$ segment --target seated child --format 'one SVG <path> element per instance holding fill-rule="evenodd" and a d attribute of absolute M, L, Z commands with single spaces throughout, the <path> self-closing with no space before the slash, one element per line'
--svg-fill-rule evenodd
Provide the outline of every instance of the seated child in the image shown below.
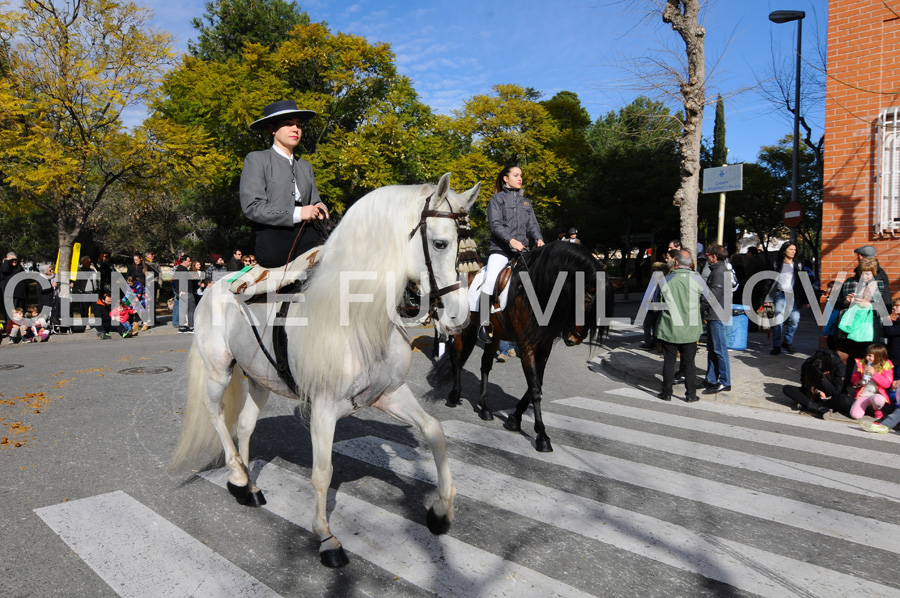
<path fill-rule="evenodd" d="M 855 359 L 855 370 L 851 378 L 851 382 L 856 390 L 854 394 L 854 403 L 849 413 L 853 419 L 860 420 L 865 414 L 867 408 L 872 407 L 875 419 L 881 419 L 883 415 L 880 409 L 888 402 L 887 389 L 893 384 L 893 366 L 888 358 L 886 345 L 874 343 L 867 347 L 865 360 Z M 872 431 L 887 431 L 886 427 L 879 424 L 870 424 L 859 422 L 863 427 Z"/>
<path fill-rule="evenodd" d="M 23 336 L 23 340 L 28 340 L 31 342 L 43 342 L 47 341 L 50 335 L 50 329 L 49 322 L 44 318 L 39 317 L 37 306 L 30 306 L 27 313 L 27 317 L 32 320 L 32 326 L 24 326 Z"/>
<path fill-rule="evenodd" d="M 134 329 L 131 322 L 134 311 L 124 301 L 120 301 L 117 307 L 112 309 L 110 313 L 112 324 L 119 326 L 117 329 L 124 338 L 138 335 L 138 331 Z"/>
<path fill-rule="evenodd" d="M 20 308 L 16 307 L 13 311 L 12 317 L 7 320 L 5 331 L 9 339 L 8 344 L 18 344 L 23 338 L 22 334 L 24 315 L 24 311 Z"/>

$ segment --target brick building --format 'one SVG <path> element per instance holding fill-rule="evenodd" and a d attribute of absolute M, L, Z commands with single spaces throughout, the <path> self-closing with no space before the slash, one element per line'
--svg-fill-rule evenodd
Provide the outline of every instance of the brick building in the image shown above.
<path fill-rule="evenodd" d="M 853 249 L 867 244 L 876 247 L 880 264 L 888 274 L 895 297 L 900 296 L 900 0 L 830 0 L 828 24 L 828 68 L 824 160 L 824 191 L 821 274 L 823 283 L 835 279 L 840 271 L 850 271 L 857 264 Z"/>

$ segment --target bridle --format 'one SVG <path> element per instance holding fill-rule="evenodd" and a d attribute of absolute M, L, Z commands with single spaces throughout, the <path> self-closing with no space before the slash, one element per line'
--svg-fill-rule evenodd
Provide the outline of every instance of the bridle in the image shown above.
<path fill-rule="evenodd" d="M 424 258 L 429 280 L 429 312 L 425 319 L 426 322 L 430 320 L 441 304 L 441 300 L 443 296 L 459 289 L 462 284 L 459 280 L 445 287 L 438 288 L 429 250 L 426 229 L 426 218 L 450 218 L 458 221 L 465 214 L 448 211 L 439 211 L 429 209 L 435 194 L 433 192 L 426 200 L 418 222 L 409 235 L 410 241 L 419 230 L 422 243 Z"/>
<path fill-rule="evenodd" d="M 596 303 L 597 297 L 597 291 L 596 288 L 592 294 L 589 290 L 585 292 L 585 307 L 584 305 L 585 312 L 591 312 Z M 576 327 L 571 334 L 578 340 L 578 344 L 584 341 L 587 335 L 583 328 L 580 329 Z"/>

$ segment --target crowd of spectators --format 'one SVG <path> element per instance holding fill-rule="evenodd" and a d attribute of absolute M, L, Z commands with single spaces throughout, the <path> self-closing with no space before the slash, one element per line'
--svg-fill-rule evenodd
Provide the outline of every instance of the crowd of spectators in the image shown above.
<path fill-rule="evenodd" d="M 4 303 L 0 315 L 0 342 L 17 345 L 23 342 L 45 342 L 54 334 L 82 333 L 93 328 L 98 338 L 105 340 L 114 337 L 131 338 L 154 327 L 162 289 L 168 282 L 163 279 L 164 269 L 156 260 L 155 251 L 149 250 L 143 253 L 133 253 L 127 261 L 116 266 L 108 252 L 99 252 L 95 261 L 89 255 L 81 256 L 67 289 L 60 289 L 58 276 L 53 265 L 48 263 L 22 263 L 16 252 L 8 252 L 0 265 L 0 295 Z M 208 287 L 217 281 L 256 263 L 254 256 L 245 255 L 237 248 L 227 264 L 220 254 L 212 254 L 208 267 L 200 259 L 193 259 L 181 250 L 176 251 L 169 278 L 173 297 L 169 304 L 172 310 L 172 324 L 182 333 L 193 333 L 193 312 Z"/>
<path fill-rule="evenodd" d="M 732 391 L 723 315 L 730 320 L 729 309 L 714 309 L 725 304 L 726 293 L 732 292 L 731 303 L 744 310 L 741 299 L 748 298 L 755 323 L 772 337 L 770 355 L 795 354 L 793 341 L 800 319 L 801 308 L 820 300 L 821 291 L 810 264 L 799 259 L 797 244 L 786 241 L 769 263 L 755 247 L 730 259 L 722 246 L 714 245 L 698 250 L 697 264 L 677 240 L 670 243 L 665 262 L 654 268 L 666 274 L 666 284 L 650 283 L 643 302 L 663 302 L 665 310 L 647 313 L 643 349 L 656 350 L 661 346 L 664 357 L 662 400 L 671 400 L 673 384 L 685 383 L 687 402 L 696 400 L 693 357 L 702 331 L 694 314 L 700 312 L 706 331 L 707 363 L 704 394 Z M 853 276 L 838 287 L 830 286 L 828 292 L 838 292 L 831 318 L 821 331 L 829 348 L 817 351 L 803 364 L 800 386 L 784 386 L 783 393 L 803 409 L 820 418 L 832 410 L 856 421 L 867 431 L 885 433 L 900 423 L 896 394 L 900 381 L 900 325 L 894 325 L 900 312 L 900 299 L 892 301 L 887 276 L 879 265 L 874 246 L 856 248 L 857 263 Z M 674 367 L 679 354 L 681 363 L 677 374 Z"/>

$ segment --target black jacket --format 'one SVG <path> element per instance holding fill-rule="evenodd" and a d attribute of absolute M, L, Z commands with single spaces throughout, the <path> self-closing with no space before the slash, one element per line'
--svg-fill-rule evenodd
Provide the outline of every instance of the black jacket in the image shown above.
<path fill-rule="evenodd" d="M 804 288 L 802 281 L 804 279 L 808 279 L 808 275 L 803 269 L 798 260 L 793 261 L 793 280 L 792 291 L 795 305 L 801 306 L 812 303 Z M 769 280 L 766 296 L 764 300 L 765 303 L 774 303 L 775 294 L 779 287 L 774 281 Z M 777 275 L 781 272 L 783 261 L 775 261 L 771 268 Z"/>
<path fill-rule="evenodd" d="M 128 266 L 126 270 L 126 278 L 130 276 L 138 280 L 143 284 L 146 284 L 146 275 L 144 271 L 144 267 L 143 262 L 139 265 L 132 262 Z"/>
<path fill-rule="evenodd" d="M 894 380 L 900 380 L 900 321 L 895 321 L 892 326 L 883 325 L 882 333 L 886 339 L 886 344 L 890 361 L 894 364 Z"/>
<path fill-rule="evenodd" d="M 5 295 L 5 290 L 8 284 L 14 276 L 25 271 L 20 262 L 13 266 L 9 260 L 3 260 L 0 264 L 0 294 Z M 24 300 L 26 297 L 28 284 L 23 281 L 16 285 L 13 291 L 13 298 Z"/>
<path fill-rule="evenodd" d="M 730 294 L 732 285 L 732 279 L 731 274 L 727 267 L 728 263 L 724 261 L 720 261 L 709 265 L 710 274 L 706 279 L 708 290 L 701 298 L 701 304 L 703 311 L 703 317 L 707 320 L 717 321 L 720 320 L 719 314 L 713 309 L 708 298 L 713 298 L 718 305 L 724 307 L 725 303 L 726 291 Z"/>
<path fill-rule="evenodd" d="M 100 300 L 91 305 L 91 310 L 93 317 L 98 318 L 104 323 L 109 323 L 111 320 L 110 311 L 111 313 L 111 306 L 104 303 Z"/>
<path fill-rule="evenodd" d="M 836 353 L 832 351 L 828 351 L 831 361 L 831 370 L 828 376 L 824 376 L 821 381 L 817 390 L 821 390 L 827 397 L 834 397 L 840 393 L 845 375 L 845 365 L 840 359 Z"/>

